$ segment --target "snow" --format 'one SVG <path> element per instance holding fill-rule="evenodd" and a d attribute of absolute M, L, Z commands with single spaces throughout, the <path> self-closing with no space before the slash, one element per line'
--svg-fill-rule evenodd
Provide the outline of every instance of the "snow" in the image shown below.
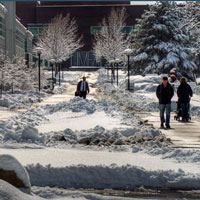
<path fill-rule="evenodd" d="M 9 171 L 13 171 L 15 172 L 17 177 L 22 181 L 27 188 L 30 188 L 31 186 L 31 185 L 30 181 L 29 176 L 25 168 L 20 164 L 18 160 L 17 160 L 13 157 L 10 155 L 6 155 L 6 154 L 4 155 L 0 155 L 0 169 L 6 170 Z"/>
<path fill-rule="evenodd" d="M 37 92 L 29 91 L 15 90 L 13 94 L 10 92 L 3 92 L 3 96 L 0 100 L 0 106 L 2 107 L 6 107 L 10 109 L 17 109 L 24 108 L 33 104 L 34 103 L 40 102 L 42 98 L 46 96 L 46 94 L 42 92 L 41 93 Z"/>
<path fill-rule="evenodd" d="M 85 130 L 90 129 L 95 127 L 100 124 L 99 123 L 101 120 L 101 126 L 102 126 L 108 130 L 112 130 L 114 128 L 125 128 L 129 127 L 121 124 L 122 123 L 120 119 L 118 118 L 114 118 L 111 116 L 107 116 L 105 112 L 95 112 L 94 114 L 88 115 L 86 113 L 82 112 L 74 113 L 70 111 L 68 112 L 57 112 L 53 114 L 47 115 L 45 116 L 48 120 L 48 122 L 42 124 L 36 127 L 39 131 L 39 132 L 46 133 L 50 131 L 48 130 L 55 131 L 62 131 L 68 128 L 74 131 L 77 130 Z"/>
<path fill-rule="evenodd" d="M 48 199 L 63 199 L 77 197 L 81 199 L 91 199 L 86 195 L 76 192 L 72 194 L 67 193 L 57 194 L 61 191 L 47 187 L 51 186 L 68 188 L 125 189 L 134 189 L 140 187 L 158 189 L 200 189 L 199 178 L 200 149 L 175 149 L 170 146 L 170 141 L 158 130 L 146 125 L 136 116 L 126 111 L 122 111 L 119 106 L 125 107 L 131 110 L 139 110 L 143 112 L 152 111 L 157 111 L 158 103 L 155 93 L 156 86 L 161 82 L 162 75 L 159 76 L 154 74 L 146 76 L 131 76 L 131 83 L 134 83 L 135 89 L 134 93 L 126 90 L 126 78 L 124 73 L 119 70 L 120 84 L 118 87 L 107 82 L 107 75 L 105 70 L 99 70 L 99 75 L 98 82 L 103 90 L 104 93 L 115 98 L 117 103 L 104 98 L 102 92 L 100 100 L 95 98 L 84 100 L 78 97 L 70 96 L 70 100 L 49 105 L 34 107 L 6 121 L 0 121 L 0 140 L 1 154 L 8 154 L 13 156 L 19 160 L 28 171 L 32 185 L 46 187 L 34 190 L 36 194 Z M 65 79 L 65 83 L 69 87 L 75 86 L 77 82 L 77 78 L 82 76 L 82 73 L 75 73 L 67 72 L 68 74 Z M 199 108 L 199 95 L 195 94 L 192 100 L 192 113 L 196 115 Z M 90 73 L 89 84 L 91 78 L 93 87 L 96 87 L 93 73 Z M 91 198 L 104 199 L 106 197 L 91 195 Z M 189 83 L 195 91 L 197 86 L 193 83 Z M 179 83 L 174 84 L 175 90 Z M 176 102 L 176 97 L 172 100 Z M 53 195 L 52 191 L 57 193 Z M 48 197 L 48 190 L 50 193 Z"/>
<path fill-rule="evenodd" d="M 38 197 L 24 193 L 18 189 L 6 182 L 2 180 L 0 180 L 0 199 L 3 200 L 45 200 L 42 198 Z"/>
<path fill-rule="evenodd" d="M 125 78 L 125 74 L 121 74 L 121 76 L 119 82 L 119 87 L 116 87 L 116 85 L 112 85 L 108 83 L 107 82 L 106 70 L 102 69 L 100 70 L 99 71 L 99 78 L 98 83 L 102 85 L 103 90 L 105 94 L 110 95 L 120 104 L 118 105 L 122 105 L 129 109 L 141 111 L 158 111 L 158 100 L 155 92 L 157 87 L 161 82 L 162 78 L 165 74 L 158 75 L 154 74 L 148 74 L 144 76 L 138 75 L 130 76 L 130 85 L 134 85 L 134 92 L 129 92 L 126 90 L 127 86 L 127 79 Z M 200 114 L 199 87 L 194 83 L 196 82 L 188 82 L 192 88 L 194 92 L 194 96 L 191 99 L 191 114 L 196 116 Z M 172 99 L 172 110 L 175 111 L 176 107 L 177 97 L 176 92 L 180 82 L 177 81 L 171 85 L 174 87 L 175 91 L 174 97 Z"/>
<path fill-rule="evenodd" d="M 176 172 L 173 170 L 167 170 L 151 171 L 140 168 L 133 165 L 128 165 L 118 166 L 117 164 L 113 164 L 109 166 L 99 165 L 95 166 L 83 165 L 77 165 L 67 166 L 63 168 L 55 168 L 50 165 L 45 166 L 39 165 L 31 165 L 27 167 L 28 172 L 29 172 L 32 184 L 38 186 L 57 186 L 67 188 L 78 188 L 113 189 L 123 189 L 132 190 L 142 186 L 145 188 L 170 189 L 200 189 L 199 178 L 199 174 L 189 173 L 185 173 L 181 168 Z"/>

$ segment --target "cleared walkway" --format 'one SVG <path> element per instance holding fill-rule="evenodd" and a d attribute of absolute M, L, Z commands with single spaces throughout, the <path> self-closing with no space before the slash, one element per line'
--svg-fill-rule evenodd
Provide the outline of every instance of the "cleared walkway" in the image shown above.
<path fill-rule="evenodd" d="M 174 120 L 174 114 L 171 114 L 171 128 L 173 128 L 168 130 L 162 129 L 159 130 L 167 136 L 165 137 L 171 138 L 172 142 L 173 142 L 175 147 L 195 148 L 200 148 L 200 119 L 196 118 L 193 118 L 191 122 L 185 123 Z M 152 125 L 156 128 L 159 128 L 160 126 L 160 122 L 159 113 L 157 112 L 153 113 L 148 113 L 142 114 L 142 119 L 147 120 L 149 124 L 154 124 Z"/>

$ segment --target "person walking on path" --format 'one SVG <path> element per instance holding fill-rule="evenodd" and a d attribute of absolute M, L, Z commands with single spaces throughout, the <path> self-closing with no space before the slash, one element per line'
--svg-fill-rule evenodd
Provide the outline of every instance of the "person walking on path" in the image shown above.
<path fill-rule="evenodd" d="M 164 128 L 164 122 L 165 124 L 167 129 L 170 129 L 170 120 L 171 104 L 171 100 L 174 94 L 174 90 L 172 86 L 168 83 L 168 77 L 166 76 L 165 75 L 162 79 L 162 84 L 158 85 L 156 92 L 156 95 L 159 100 L 160 118 L 161 124 L 161 128 Z M 166 109 L 166 121 L 164 114 Z"/>
<path fill-rule="evenodd" d="M 190 86 L 187 82 L 185 78 L 183 76 L 180 81 L 180 84 L 177 90 L 178 102 L 179 104 L 180 102 L 180 106 L 182 113 L 182 121 L 188 122 L 189 120 L 189 115 L 190 103 L 190 99 L 193 95 L 193 92 Z"/>
<path fill-rule="evenodd" d="M 78 92 L 80 97 L 84 99 L 86 99 L 86 95 L 89 94 L 89 86 L 87 80 L 86 82 L 86 77 L 84 76 L 82 81 L 79 82 L 77 86 L 77 92 Z"/>

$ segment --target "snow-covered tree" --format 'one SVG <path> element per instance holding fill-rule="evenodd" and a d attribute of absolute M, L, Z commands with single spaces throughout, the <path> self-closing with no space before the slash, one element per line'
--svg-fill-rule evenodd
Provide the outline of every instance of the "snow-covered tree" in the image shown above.
<path fill-rule="evenodd" d="M 150 6 L 148 11 L 147 11 L 142 15 L 141 19 L 138 19 L 135 28 L 133 35 L 132 42 L 133 42 L 132 47 L 135 51 L 134 52 L 134 56 L 132 60 L 132 71 L 137 71 L 147 73 L 169 73 L 172 68 L 177 68 L 177 71 L 188 78 L 192 78 L 193 76 L 192 72 L 197 68 L 196 64 L 194 62 L 192 46 L 189 35 L 180 29 L 181 20 L 178 13 L 175 8 L 176 4 L 171 2 L 158 2 L 154 5 Z"/>
<path fill-rule="evenodd" d="M 10 74 L 13 78 L 13 87 L 18 89 L 25 90 L 31 90 L 33 89 L 32 85 L 31 80 L 30 68 L 27 67 L 26 62 L 26 61 L 23 55 L 19 55 L 15 56 L 15 57 L 13 61 L 13 65 L 11 70 L 10 68 Z"/>
<path fill-rule="evenodd" d="M 193 48 L 196 54 L 196 62 L 199 67 L 200 63 L 200 23 L 200 2 L 198 1 L 193 1 L 191 2 L 186 2 L 181 6 L 176 7 L 177 13 L 178 11 L 181 19 L 182 19 L 182 23 L 180 27 L 180 29 L 186 32 L 190 36 L 190 40 L 193 46 Z"/>
<path fill-rule="evenodd" d="M 99 25 L 101 28 L 100 32 L 95 33 L 94 40 L 93 49 L 96 55 L 97 59 L 105 58 L 108 62 L 111 60 L 120 59 L 124 58 L 123 53 L 123 52 L 129 45 L 130 44 L 129 35 L 122 32 L 124 27 L 126 26 L 126 21 L 125 23 L 127 16 L 125 7 L 121 9 L 112 9 L 111 12 L 107 18 L 105 17 Z"/>
<path fill-rule="evenodd" d="M 6 55 L 1 49 L 0 54 L 0 84 L 1 90 L 5 89 L 10 86 L 11 86 L 14 81 L 13 78 L 12 73 L 10 73 L 13 68 L 13 64 L 8 55 Z"/>
<path fill-rule="evenodd" d="M 49 24 L 44 29 L 38 39 L 37 46 L 43 48 L 42 55 L 42 57 L 48 60 L 53 59 L 54 59 L 56 63 L 61 63 L 62 61 L 66 61 L 72 54 L 80 48 L 82 47 L 81 41 L 81 37 L 77 34 L 78 30 L 75 19 L 72 19 L 69 14 L 64 17 L 60 14 L 51 20 Z"/>

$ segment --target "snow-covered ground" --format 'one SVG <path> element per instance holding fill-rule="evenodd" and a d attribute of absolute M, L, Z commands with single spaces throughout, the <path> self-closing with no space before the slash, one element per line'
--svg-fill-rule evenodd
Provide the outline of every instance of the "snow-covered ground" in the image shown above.
<path fill-rule="evenodd" d="M 137 89 L 135 93 L 131 93 L 123 89 L 124 81 L 123 82 L 124 75 L 120 72 L 120 90 L 108 83 L 104 83 L 106 76 L 105 72 L 101 71 L 98 81 L 105 93 L 116 98 L 118 103 L 105 99 L 96 92 L 99 100 L 95 98 L 83 100 L 78 97 L 71 96 L 69 100 L 50 105 L 40 106 L 32 108 L 6 121 L 0 121 L 0 154 L 8 154 L 12 155 L 18 159 L 28 171 L 32 185 L 34 193 L 46 199 L 70 199 L 74 198 L 79 199 L 116 199 L 113 197 L 104 197 L 92 194 L 88 195 L 77 192 L 70 193 L 48 187 L 80 188 L 107 189 L 134 189 L 142 187 L 156 189 L 200 189 L 200 176 L 199 171 L 200 167 L 200 150 L 196 149 L 175 149 L 170 146 L 171 142 L 159 131 L 141 121 L 138 117 L 120 109 L 119 105 L 136 110 L 146 111 L 151 110 L 155 111 L 158 105 L 154 96 L 156 84 L 160 83 L 160 77 L 133 77 Z M 78 83 L 77 79 L 81 77 L 83 73 L 69 72 L 65 83 L 75 85 Z M 198 114 L 199 104 L 198 105 L 199 97 L 197 94 L 193 99 L 192 103 L 195 108 L 193 114 Z M 90 73 L 87 81 L 93 80 L 92 87 L 97 87 L 97 83 L 93 79 L 94 74 Z"/>
<path fill-rule="evenodd" d="M 2 98 L 0 100 L 0 107 L 5 107 L 11 109 L 17 109 L 24 108 L 28 106 L 30 106 L 34 103 L 40 102 L 42 97 L 43 98 L 48 95 L 47 94 L 43 92 L 37 92 L 29 91 L 16 90 L 13 94 L 9 92 L 7 92 L 3 93 Z"/>
<path fill-rule="evenodd" d="M 127 92 L 127 79 L 126 74 L 122 71 L 120 71 L 119 76 L 119 87 L 117 87 L 116 82 L 112 86 L 109 81 L 106 70 L 102 69 L 98 71 L 100 75 L 97 83 L 101 84 L 105 94 L 110 95 L 121 105 L 122 105 L 129 109 L 140 111 L 158 111 L 158 100 L 155 93 L 157 86 L 161 83 L 162 79 L 162 75 L 155 75 L 155 74 L 143 76 L 140 75 L 130 76 L 130 85 L 134 92 Z M 200 115 L 200 86 L 193 82 L 188 82 L 193 89 L 194 95 L 191 99 L 191 114 L 195 116 Z M 176 111 L 176 105 L 177 97 L 176 92 L 179 84 L 177 80 L 176 82 L 172 84 L 175 90 L 174 98 L 173 96 L 172 101 L 172 110 Z"/>

